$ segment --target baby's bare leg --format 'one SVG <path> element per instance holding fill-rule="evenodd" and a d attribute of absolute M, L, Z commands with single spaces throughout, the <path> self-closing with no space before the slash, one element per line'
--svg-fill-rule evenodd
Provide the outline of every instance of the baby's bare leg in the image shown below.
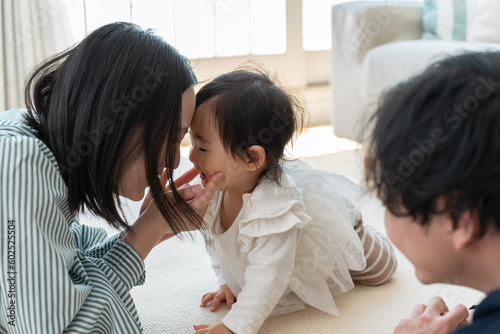
<path fill-rule="evenodd" d="M 357 221 L 354 227 L 363 244 L 364 252 L 366 260 L 366 268 L 361 271 L 350 271 L 351 277 L 356 281 L 368 285 L 377 285 L 385 283 L 394 273 L 397 267 L 397 261 L 395 253 L 387 237 L 378 231 L 373 227 L 368 225 L 364 225 L 361 215 L 358 215 Z"/>

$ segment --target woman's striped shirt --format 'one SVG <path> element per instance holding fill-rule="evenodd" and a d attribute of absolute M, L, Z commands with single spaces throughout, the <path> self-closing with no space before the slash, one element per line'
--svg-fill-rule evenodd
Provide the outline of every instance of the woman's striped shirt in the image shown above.
<path fill-rule="evenodd" d="M 0 113 L 0 255 L 0 333 L 141 333 L 141 324 L 129 291 L 136 284 L 142 284 L 144 280 L 144 264 L 140 256 L 126 243 L 119 239 L 118 234 L 108 239 L 104 229 L 79 224 L 78 218 L 70 214 L 67 201 L 67 189 L 54 156 L 45 144 L 37 138 L 31 129 L 22 123 L 23 111 L 19 109 Z"/>

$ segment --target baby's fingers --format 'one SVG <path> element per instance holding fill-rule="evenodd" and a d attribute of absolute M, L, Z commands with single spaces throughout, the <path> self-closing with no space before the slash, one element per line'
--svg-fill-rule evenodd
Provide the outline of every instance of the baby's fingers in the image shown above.
<path fill-rule="evenodd" d="M 196 330 L 195 334 L 198 334 L 207 333 L 209 325 L 195 325 L 192 327 Z"/>
<path fill-rule="evenodd" d="M 217 294 L 213 299 L 213 303 L 212 305 L 211 312 L 212 312 L 216 311 L 221 302 L 225 300 L 225 296 L 221 294 Z"/>
<path fill-rule="evenodd" d="M 205 293 L 202 297 L 202 300 L 206 298 L 204 297 L 207 297 L 209 295 L 215 293 L 213 292 L 207 292 L 209 293 Z"/>
<path fill-rule="evenodd" d="M 216 294 L 215 292 L 210 292 L 203 295 L 202 300 L 200 306 L 200 307 L 204 307 L 208 304 L 207 303 L 213 300 Z"/>
<path fill-rule="evenodd" d="M 227 297 L 226 298 L 226 299 L 228 310 L 231 310 L 233 303 L 234 305 L 235 300 L 234 296 L 229 296 Z"/>

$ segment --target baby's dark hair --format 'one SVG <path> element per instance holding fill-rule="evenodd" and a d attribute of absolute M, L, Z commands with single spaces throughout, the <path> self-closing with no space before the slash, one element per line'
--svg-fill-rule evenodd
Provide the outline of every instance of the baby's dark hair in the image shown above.
<path fill-rule="evenodd" d="M 409 215 L 423 225 L 429 222 L 431 214 L 449 214 L 456 225 L 460 214 L 469 209 L 477 210 L 480 221 L 480 230 L 476 237 L 480 238 L 492 223 L 500 231 L 500 52 L 485 52 L 481 53 L 468 53 L 444 59 L 433 64 L 421 74 L 399 85 L 387 92 L 373 118 L 374 128 L 370 139 L 369 164 L 366 177 L 390 212 L 399 216 Z M 436 199 L 445 199 L 445 208 L 436 207 Z"/>
<path fill-rule="evenodd" d="M 278 183 L 282 172 L 281 163 L 285 158 L 285 147 L 293 139 L 295 134 L 301 131 L 304 123 L 305 110 L 298 99 L 275 84 L 268 74 L 255 70 L 238 69 L 232 72 L 219 76 L 201 88 L 196 96 L 196 108 L 209 100 L 214 112 L 213 118 L 225 149 L 235 157 L 251 157 L 249 149 L 252 145 L 258 145 L 264 148 L 266 155 L 266 168 L 262 175 Z"/>

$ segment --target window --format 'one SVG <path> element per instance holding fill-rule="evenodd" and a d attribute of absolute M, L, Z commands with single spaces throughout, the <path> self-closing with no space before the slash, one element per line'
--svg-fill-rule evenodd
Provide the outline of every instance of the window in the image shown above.
<path fill-rule="evenodd" d="M 279 54 L 286 52 L 286 0 L 128 0 L 70 0 L 68 6 L 72 24 L 72 29 L 77 40 L 81 39 L 87 33 L 107 23 L 118 21 L 127 21 L 136 23 L 144 28 L 154 27 L 169 43 L 173 45 L 183 54 L 190 58 L 228 57 L 246 55 Z"/>
<path fill-rule="evenodd" d="M 184 55 L 194 60 L 192 64 L 196 74 L 200 81 L 208 80 L 215 75 L 229 71 L 250 59 L 254 60 L 271 69 L 278 68 L 286 78 L 287 84 L 297 87 L 309 85 L 327 84 L 330 78 L 331 16 L 331 6 L 348 0 L 66 0 L 75 39 L 80 40 L 87 33 L 104 24 L 116 21 L 131 21 L 145 28 L 153 27 L 168 42 L 173 45 Z M 386 0 L 390 1 L 413 1 L 411 0 Z"/>
<path fill-rule="evenodd" d="M 303 19 L 302 24 L 303 35 L 302 42 L 304 50 L 308 51 L 327 50 L 331 48 L 331 5 L 346 1 L 339 0 L 316 0 L 312 1 L 302 0 L 302 15 Z"/>

